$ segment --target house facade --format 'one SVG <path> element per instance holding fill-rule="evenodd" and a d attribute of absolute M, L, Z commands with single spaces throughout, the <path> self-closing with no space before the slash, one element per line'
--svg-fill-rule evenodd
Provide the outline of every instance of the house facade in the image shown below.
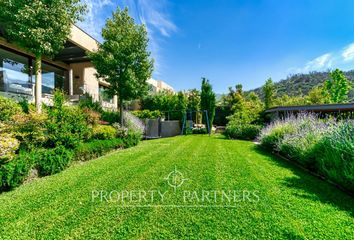
<path fill-rule="evenodd" d="M 87 56 L 87 52 L 92 52 L 97 50 L 99 45 L 97 41 L 77 26 L 72 25 L 71 33 L 67 40 L 63 49 L 52 59 L 44 57 L 42 63 L 42 102 L 51 104 L 52 92 L 55 88 L 61 88 L 66 92 L 71 102 L 79 101 L 80 97 L 87 93 L 91 95 L 95 101 L 100 101 L 105 108 L 116 108 L 117 104 L 117 97 L 112 98 L 108 97 L 106 90 L 110 85 L 106 82 L 95 77 L 96 71 L 94 67 Z M 34 73 L 34 55 L 9 42 L 4 37 L 4 35 L 0 28 L 0 95 L 19 100 L 26 97 L 30 102 L 34 101 L 35 78 Z"/>

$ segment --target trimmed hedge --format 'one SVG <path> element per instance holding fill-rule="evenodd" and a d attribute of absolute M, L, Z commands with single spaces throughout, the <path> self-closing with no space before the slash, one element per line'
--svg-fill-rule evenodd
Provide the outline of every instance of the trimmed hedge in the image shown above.
<path fill-rule="evenodd" d="M 38 151 L 35 152 L 35 155 L 36 167 L 40 176 L 45 176 L 50 175 L 61 172 L 63 170 L 67 167 L 73 158 L 73 153 L 71 150 L 67 150 L 64 146 L 60 146 L 53 149 L 42 149 Z"/>
<path fill-rule="evenodd" d="M 249 124 L 242 124 L 236 125 L 230 124 L 232 125 L 228 125 L 225 130 L 224 135 L 230 139 L 234 139 L 251 140 L 255 139 L 259 134 L 261 130 L 261 126 L 257 125 Z"/>
<path fill-rule="evenodd" d="M 101 156 L 110 151 L 124 147 L 125 145 L 122 139 L 118 138 L 117 139 L 99 140 L 94 140 L 90 142 L 80 144 L 75 150 L 74 159 L 76 161 L 87 161 Z"/>
<path fill-rule="evenodd" d="M 27 177 L 28 177 L 30 170 L 34 167 L 35 161 L 35 157 L 33 154 L 25 153 L 20 153 L 17 157 L 12 160 L 11 161 L 4 164 L 0 164 L 0 192 L 2 191 L 9 190 L 22 184 Z"/>

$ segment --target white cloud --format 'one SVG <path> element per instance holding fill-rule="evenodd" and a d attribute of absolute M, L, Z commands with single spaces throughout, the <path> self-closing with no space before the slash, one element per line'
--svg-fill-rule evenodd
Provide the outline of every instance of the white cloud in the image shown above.
<path fill-rule="evenodd" d="M 166 10 L 168 2 L 165 0 L 122 0 L 121 6 L 123 7 L 127 6 L 129 10 L 130 15 L 137 21 L 145 25 L 149 36 L 150 49 L 152 54 L 153 59 L 155 60 L 154 65 L 155 69 L 154 71 L 155 75 L 160 76 L 161 74 L 161 70 L 164 66 L 163 61 L 163 57 L 161 53 L 162 50 L 161 45 L 163 45 L 164 39 L 170 37 L 174 33 L 178 31 L 177 27 L 170 18 Z"/>
<path fill-rule="evenodd" d="M 326 53 L 308 62 L 307 63 L 304 69 L 306 71 L 316 70 L 320 70 L 322 69 L 331 67 L 333 61 L 332 60 L 332 56 L 330 53 Z"/>
<path fill-rule="evenodd" d="M 88 7 L 88 12 L 85 18 L 85 21 L 79 24 L 82 28 L 98 40 L 102 40 L 101 34 L 101 30 L 104 25 L 107 18 L 111 17 L 110 13 L 115 10 L 118 6 L 122 8 L 128 7 L 130 15 L 134 18 L 137 23 L 145 24 L 149 37 L 149 47 L 155 62 L 155 74 L 160 76 L 160 71 L 163 66 L 163 58 L 161 52 L 161 46 L 165 38 L 169 37 L 178 30 L 177 26 L 171 21 L 166 9 L 168 4 L 167 0 L 122 0 L 118 1 L 108 0 L 84 0 Z"/>
<path fill-rule="evenodd" d="M 99 40 L 101 40 L 101 30 L 105 23 L 106 18 L 111 17 L 109 16 L 105 16 L 104 13 L 104 8 L 108 6 L 114 6 L 114 3 L 110 0 L 84 0 L 87 6 L 87 12 L 85 16 L 84 21 L 78 24 L 81 27 L 95 38 Z"/>
<path fill-rule="evenodd" d="M 353 43 L 349 45 L 343 50 L 342 55 L 344 61 L 349 61 L 354 60 L 354 43 Z"/>

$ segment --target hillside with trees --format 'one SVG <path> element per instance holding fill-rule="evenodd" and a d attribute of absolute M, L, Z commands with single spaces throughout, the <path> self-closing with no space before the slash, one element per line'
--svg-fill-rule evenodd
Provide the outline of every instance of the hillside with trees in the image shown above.
<path fill-rule="evenodd" d="M 287 78 L 278 82 L 274 83 L 276 90 L 277 96 L 280 97 L 286 95 L 291 96 L 295 96 L 308 95 L 311 89 L 315 87 L 323 84 L 329 77 L 330 71 L 324 72 L 311 72 L 307 74 L 297 74 L 288 76 Z M 354 84 L 354 70 L 351 70 L 344 73 L 347 79 Z M 253 91 L 264 101 L 264 92 L 261 87 L 255 89 L 247 92 Z M 354 90 L 353 87 L 349 94 L 349 99 L 354 101 Z"/>

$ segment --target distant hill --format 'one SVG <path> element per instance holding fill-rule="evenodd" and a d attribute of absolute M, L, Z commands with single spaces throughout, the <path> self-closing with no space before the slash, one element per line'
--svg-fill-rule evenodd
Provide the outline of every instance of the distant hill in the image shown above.
<path fill-rule="evenodd" d="M 310 90 L 314 87 L 323 84 L 329 77 L 329 71 L 325 72 L 311 72 L 307 74 L 297 74 L 289 76 L 285 79 L 275 83 L 277 91 L 277 96 L 281 96 L 286 94 L 290 96 L 307 95 Z M 344 72 L 347 78 L 354 84 L 354 70 L 349 70 L 351 71 Z M 262 87 L 260 87 L 253 90 L 247 91 L 249 92 L 253 91 L 257 93 L 262 100 L 264 97 Z M 350 93 L 350 99 L 354 99 L 354 89 L 352 89 Z"/>

